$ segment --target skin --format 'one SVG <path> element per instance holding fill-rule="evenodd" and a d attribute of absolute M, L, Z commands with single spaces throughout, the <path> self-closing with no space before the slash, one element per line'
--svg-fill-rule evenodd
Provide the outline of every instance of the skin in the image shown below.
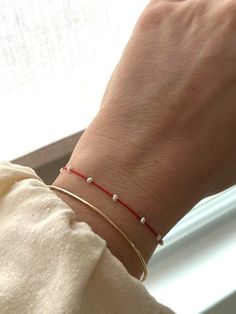
<path fill-rule="evenodd" d="M 163 1 L 150 1 L 141 15 L 107 86 L 99 111 L 81 137 L 67 163 L 88 176 L 94 177 L 100 185 L 117 194 L 141 216 L 145 216 L 148 223 L 157 231 L 165 235 L 190 211 L 193 206 L 203 198 L 219 192 L 235 184 L 236 178 L 236 147 L 235 143 L 236 125 L 236 0 L 221 1 L 209 0 Z M 157 242 L 150 230 L 140 223 L 124 208 L 113 202 L 94 186 L 90 186 L 82 179 L 64 171 L 56 179 L 53 184 L 67 189 L 89 201 L 109 216 L 132 240 L 148 262 L 156 248 Z M 120 234 L 103 219 L 79 202 L 59 192 L 54 192 L 77 212 L 78 220 L 87 222 L 97 234 L 107 241 L 108 248 L 124 265 L 130 274 L 140 279 L 142 265 Z"/>

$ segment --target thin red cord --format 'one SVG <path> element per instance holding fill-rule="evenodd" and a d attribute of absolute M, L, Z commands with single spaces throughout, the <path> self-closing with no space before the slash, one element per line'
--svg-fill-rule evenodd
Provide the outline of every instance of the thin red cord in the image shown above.
<path fill-rule="evenodd" d="M 120 203 L 129 210 L 140 220 L 143 217 L 141 217 L 131 208 L 126 204 L 123 202 L 122 202 L 119 198 L 115 201 Z M 84 175 L 72 169 L 68 171 L 67 166 L 60 168 L 63 170 L 65 170 L 83 178 L 87 180 L 89 177 L 84 176 Z M 95 182 L 93 181 L 89 184 L 93 184 L 110 196 L 113 197 L 114 194 L 113 194 L 105 189 Z M 155 236 L 157 238 L 158 234 L 153 229 L 146 221 L 145 223 L 147 226 Z M 163 244 L 163 240 L 161 239 L 162 240 L 158 240 L 158 243 L 162 245 Z"/>

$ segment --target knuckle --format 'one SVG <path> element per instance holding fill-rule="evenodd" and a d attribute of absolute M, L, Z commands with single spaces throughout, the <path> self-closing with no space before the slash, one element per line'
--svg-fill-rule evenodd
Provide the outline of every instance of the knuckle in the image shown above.
<path fill-rule="evenodd" d="M 158 2 L 156 3 L 151 5 L 146 8 L 143 12 L 138 22 L 138 28 L 142 30 L 149 30 L 156 26 L 161 21 L 168 15 L 170 14 L 170 9 L 171 11 L 172 7 L 169 2 Z"/>
<path fill-rule="evenodd" d="M 205 16 L 203 15 L 209 12 L 210 5 L 211 5 L 210 1 L 200 0 L 196 1 L 190 1 L 189 4 L 190 10 L 194 10 L 194 13 L 198 16 Z M 186 4 L 187 5 L 188 5 L 187 1 Z"/>
<path fill-rule="evenodd" d="M 230 17 L 230 16 L 234 18 L 235 20 L 236 16 L 236 1 L 234 0 L 229 0 L 225 1 L 222 1 L 219 6 L 218 11 L 219 15 L 225 17 L 226 19 Z"/>
<path fill-rule="evenodd" d="M 226 25 L 226 26 L 231 28 L 234 27 L 235 29 L 236 25 L 236 0 L 225 0 L 227 1 L 222 1 L 217 8 L 216 13 L 217 21 L 218 21 L 220 25 Z"/>
<path fill-rule="evenodd" d="M 236 13 L 236 1 L 234 0 L 226 0 L 228 1 L 223 1 L 223 5 L 225 6 L 226 10 L 234 14 Z"/>

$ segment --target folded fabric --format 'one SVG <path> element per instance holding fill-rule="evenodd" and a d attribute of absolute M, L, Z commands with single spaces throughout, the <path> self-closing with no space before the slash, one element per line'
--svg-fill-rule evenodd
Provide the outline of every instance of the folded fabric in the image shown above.
<path fill-rule="evenodd" d="M 8 161 L 1 161 L 0 166 L 0 314 L 25 314 L 29 313 L 38 314 L 133 314 L 169 314 L 174 312 L 156 301 L 150 294 L 142 283 L 128 273 L 124 266 L 111 252 L 106 245 L 106 241 L 96 234 L 87 223 L 76 221 L 76 216 L 73 210 L 52 191 L 35 172 L 32 168 L 12 163 Z"/>

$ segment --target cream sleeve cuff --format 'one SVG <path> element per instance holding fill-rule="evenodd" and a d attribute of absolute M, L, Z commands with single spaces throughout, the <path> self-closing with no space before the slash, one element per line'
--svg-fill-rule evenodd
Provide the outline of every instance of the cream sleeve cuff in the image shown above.
<path fill-rule="evenodd" d="M 0 314 L 7 314 L 103 314 L 168 314 L 173 312 L 155 300 L 140 281 L 129 274 L 123 265 L 110 251 L 106 245 L 106 241 L 96 234 L 86 222 L 76 222 L 76 216 L 73 210 L 56 195 L 31 168 L 12 163 L 8 161 L 1 161 L 0 166 Z"/>

